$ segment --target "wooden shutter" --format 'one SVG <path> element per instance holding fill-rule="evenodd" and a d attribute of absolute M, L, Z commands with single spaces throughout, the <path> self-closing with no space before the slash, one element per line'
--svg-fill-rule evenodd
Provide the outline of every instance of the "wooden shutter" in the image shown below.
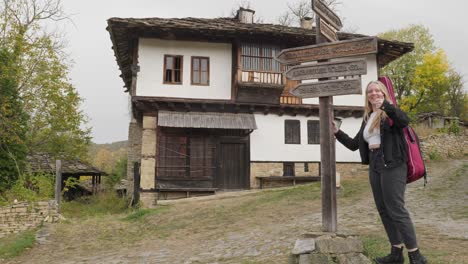
<path fill-rule="evenodd" d="M 285 144 L 300 144 L 300 121 L 298 120 L 285 120 Z"/>
<path fill-rule="evenodd" d="M 307 124 L 308 136 L 308 144 L 320 144 L 320 122 L 317 120 L 308 120 Z"/>

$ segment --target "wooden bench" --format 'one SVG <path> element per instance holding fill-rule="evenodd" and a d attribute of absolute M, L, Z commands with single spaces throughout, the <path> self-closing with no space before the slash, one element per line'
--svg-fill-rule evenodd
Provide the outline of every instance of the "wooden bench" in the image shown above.
<path fill-rule="evenodd" d="M 173 188 L 169 188 L 163 187 L 165 188 L 156 188 L 156 192 L 158 193 L 157 197 L 159 201 L 161 195 L 164 193 L 171 192 L 185 192 L 186 194 L 186 198 L 190 197 L 190 193 L 195 192 L 213 192 L 214 195 L 218 189 L 216 188 Z M 166 195 L 165 195 L 166 197 L 168 196 Z"/>
<path fill-rule="evenodd" d="M 294 186 L 299 182 L 311 182 L 320 181 L 320 176 L 258 176 L 257 179 L 259 179 L 260 183 L 260 189 L 263 189 L 264 185 L 264 183 L 269 182 L 282 182 L 286 181 L 288 182 L 292 182 L 293 186 Z"/>

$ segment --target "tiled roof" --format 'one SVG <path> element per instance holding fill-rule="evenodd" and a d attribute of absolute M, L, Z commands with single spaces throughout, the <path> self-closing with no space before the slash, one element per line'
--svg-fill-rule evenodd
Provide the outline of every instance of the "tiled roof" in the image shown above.
<path fill-rule="evenodd" d="M 45 153 L 37 153 L 35 154 L 31 154 L 27 156 L 27 162 L 32 173 L 41 173 L 39 172 L 55 174 L 56 166 L 56 162 L 49 154 Z M 105 175 L 105 173 L 92 166 L 78 160 L 62 160 L 62 175 L 80 175 L 84 176 L 101 175 Z"/>

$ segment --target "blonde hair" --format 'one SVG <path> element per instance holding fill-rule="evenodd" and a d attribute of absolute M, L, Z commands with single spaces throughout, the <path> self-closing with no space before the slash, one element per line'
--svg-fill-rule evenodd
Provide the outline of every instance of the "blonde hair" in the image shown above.
<path fill-rule="evenodd" d="M 372 106 L 369 102 L 368 97 L 368 93 L 367 93 L 369 86 L 374 85 L 376 85 L 379 89 L 384 95 L 384 100 L 388 101 L 388 102 L 392 103 L 391 101 L 386 87 L 382 82 L 378 81 L 370 81 L 366 87 L 365 103 L 364 118 L 363 116 L 365 123 L 368 120 L 370 115 L 373 111 Z M 381 121 L 386 120 L 384 119 L 388 118 L 387 114 L 383 111 L 379 111 L 378 113 L 371 124 L 369 130 L 370 134 L 376 128 L 380 126 Z"/>

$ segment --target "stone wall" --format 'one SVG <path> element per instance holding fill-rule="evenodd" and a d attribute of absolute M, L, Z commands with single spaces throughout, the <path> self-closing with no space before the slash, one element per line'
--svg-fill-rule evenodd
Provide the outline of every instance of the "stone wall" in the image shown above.
<path fill-rule="evenodd" d="M 435 159 L 458 158 L 463 157 L 468 155 L 468 136 L 464 135 L 458 136 L 452 135 L 442 134 L 440 135 L 431 135 L 420 139 L 421 143 L 421 147 L 423 154 L 425 160 Z"/>
<path fill-rule="evenodd" d="M 283 176 L 283 162 L 251 162 L 250 167 L 250 183 L 252 189 L 259 188 L 259 180 L 256 179 L 256 177 L 265 176 Z M 359 163 L 336 163 L 336 170 L 341 176 L 343 178 L 351 176 L 361 175 L 363 173 L 367 174 L 367 166 L 363 165 Z M 303 162 L 294 163 L 295 172 L 295 176 L 319 176 L 319 169 L 320 163 L 316 162 L 311 162 L 307 163 L 308 169 L 306 172 L 305 164 L 307 164 Z"/>
<path fill-rule="evenodd" d="M 0 237 L 3 237 L 7 235 L 22 232 L 39 226 L 44 221 L 56 222 L 60 216 L 57 212 L 54 199 L 51 201 L 42 201 L 33 203 L 25 202 L 14 203 L 14 204 L 8 206 L 0 207 Z"/>
<path fill-rule="evenodd" d="M 157 117 L 155 116 L 144 115 L 142 125 L 141 153 L 141 175 L 140 186 L 142 190 L 151 190 L 155 188 L 155 177 L 156 173 L 155 169 L 156 165 L 156 155 L 157 123 Z"/>
<path fill-rule="evenodd" d="M 133 178 L 134 174 L 133 170 L 134 162 L 141 162 L 141 141 L 142 131 L 141 126 L 142 128 L 141 122 L 139 122 L 135 119 L 132 118 L 131 122 L 129 124 L 128 146 L 127 153 L 128 157 L 127 168 L 127 191 L 129 195 L 133 196 Z"/>

